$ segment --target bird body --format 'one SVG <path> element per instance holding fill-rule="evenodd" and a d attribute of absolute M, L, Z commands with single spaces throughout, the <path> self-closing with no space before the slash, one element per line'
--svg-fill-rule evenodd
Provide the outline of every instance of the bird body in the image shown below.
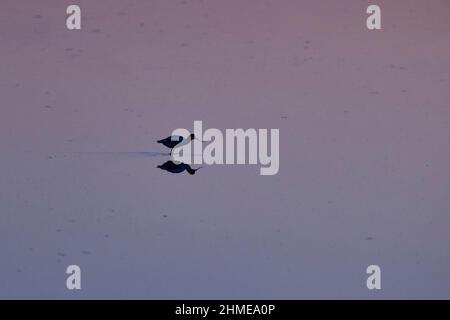
<path fill-rule="evenodd" d="M 164 139 L 158 140 L 157 142 L 164 145 L 165 146 L 172 149 L 173 148 L 178 144 L 183 141 L 183 137 L 179 136 L 172 136 Z"/>
<path fill-rule="evenodd" d="M 170 136 L 164 139 L 158 140 L 157 142 L 171 149 L 175 148 L 176 146 L 180 146 L 189 143 L 192 139 L 196 138 L 194 136 L 194 134 L 190 134 L 188 137 L 176 136 Z"/>

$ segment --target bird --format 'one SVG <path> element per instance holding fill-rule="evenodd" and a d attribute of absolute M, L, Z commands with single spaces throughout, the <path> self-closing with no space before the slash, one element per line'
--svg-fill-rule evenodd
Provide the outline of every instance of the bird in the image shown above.
<path fill-rule="evenodd" d="M 171 154 L 174 147 L 184 145 L 195 139 L 195 136 L 192 132 L 188 137 L 176 136 L 170 136 L 164 139 L 159 140 L 156 142 L 162 144 L 167 147 L 171 149 Z"/>
<path fill-rule="evenodd" d="M 180 173 L 186 170 L 190 175 L 194 175 L 196 171 L 203 167 L 200 167 L 196 169 L 191 168 L 190 166 L 184 163 L 180 162 L 181 163 L 176 163 L 170 160 L 161 165 L 158 165 L 157 168 L 173 173 Z"/>

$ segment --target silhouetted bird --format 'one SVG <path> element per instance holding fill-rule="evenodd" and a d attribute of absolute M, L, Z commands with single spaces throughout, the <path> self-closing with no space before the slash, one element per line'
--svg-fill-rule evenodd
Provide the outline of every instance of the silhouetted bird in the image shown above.
<path fill-rule="evenodd" d="M 169 148 L 172 149 L 177 146 L 180 146 L 188 143 L 194 139 L 196 139 L 195 138 L 194 134 L 190 134 L 189 136 L 185 138 L 181 136 L 171 136 L 164 139 L 159 140 L 156 142 L 160 143 Z"/>
<path fill-rule="evenodd" d="M 173 173 L 180 173 L 186 170 L 190 175 L 194 175 L 196 171 L 200 169 L 202 167 L 195 169 L 193 169 L 188 165 L 184 163 L 179 163 L 177 164 L 172 161 L 168 161 L 161 165 L 158 165 L 157 168 Z"/>

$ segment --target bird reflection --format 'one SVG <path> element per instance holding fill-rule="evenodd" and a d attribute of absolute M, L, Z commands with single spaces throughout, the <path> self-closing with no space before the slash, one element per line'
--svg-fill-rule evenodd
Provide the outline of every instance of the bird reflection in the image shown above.
<path fill-rule="evenodd" d="M 200 167 L 196 169 L 191 168 L 190 166 L 182 162 L 176 163 L 172 161 L 168 161 L 161 165 L 158 165 L 157 168 L 173 173 L 181 173 L 185 171 L 186 170 L 190 175 L 194 175 L 196 171 L 200 169 L 202 167 Z"/>

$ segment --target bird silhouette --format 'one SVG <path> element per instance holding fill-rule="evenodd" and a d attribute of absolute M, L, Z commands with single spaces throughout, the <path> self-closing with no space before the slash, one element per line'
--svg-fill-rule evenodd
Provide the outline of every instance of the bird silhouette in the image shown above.
<path fill-rule="evenodd" d="M 157 168 L 173 173 L 181 173 L 186 170 L 190 175 L 194 175 L 196 171 L 203 167 L 200 167 L 196 169 L 191 168 L 190 166 L 184 163 L 180 162 L 181 163 L 176 163 L 170 160 L 161 165 L 158 165 Z"/>
<path fill-rule="evenodd" d="M 157 142 L 171 149 L 171 153 L 176 146 L 179 146 L 184 145 L 195 139 L 195 135 L 191 133 L 188 137 L 176 136 L 170 136 L 164 139 L 158 140 Z"/>

